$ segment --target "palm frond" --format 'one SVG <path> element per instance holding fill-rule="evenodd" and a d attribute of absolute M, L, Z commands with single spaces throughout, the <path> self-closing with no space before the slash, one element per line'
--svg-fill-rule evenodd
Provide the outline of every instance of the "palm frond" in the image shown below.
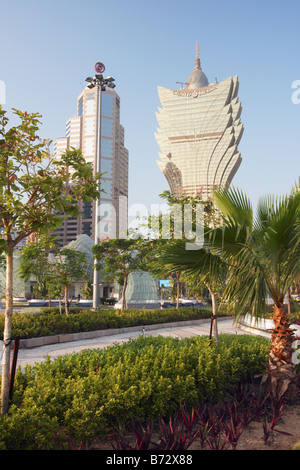
<path fill-rule="evenodd" d="M 299 232 L 298 228 L 299 220 L 300 194 L 296 194 L 291 196 L 280 197 L 273 201 L 272 207 L 264 211 L 264 223 L 260 226 L 264 225 L 264 231 L 260 233 L 259 239 L 261 250 L 263 251 L 266 262 L 269 266 L 269 272 L 273 279 L 277 284 L 278 294 L 280 289 L 279 297 L 283 297 L 288 287 L 288 281 L 291 277 L 292 273 L 296 273 L 298 269 L 299 249 Z"/>
<path fill-rule="evenodd" d="M 174 245 L 164 253 L 161 260 L 168 269 L 193 274 L 202 279 L 224 283 L 224 298 L 230 306 L 234 304 L 237 317 L 250 311 L 254 316 L 262 315 L 266 309 L 266 300 L 268 293 L 276 305 L 282 305 L 284 297 L 290 285 L 300 274 L 300 198 L 299 185 L 290 195 L 278 197 L 268 196 L 260 199 L 254 220 L 252 208 L 248 198 L 240 191 L 234 189 L 215 191 L 215 199 L 224 216 L 223 225 L 213 228 L 205 228 L 205 241 L 202 249 L 197 251 L 186 251 L 183 243 Z"/>
<path fill-rule="evenodd" d="M 252 227 L 253 221 L 253 211 L 251 203 L 247 196 L 240 190 L 233 187 L 228 189 L 221 188 L 213 192 L 214 201 L 225 217 L 225 221 L 229 222 L 232 224 L 245 227 Z"/>
<path fill-rule="evenodd" d="M 190 250 L 186 250 L 184 244 L 179 243 L 170 247 L 165 251 L 161 257 L 161 263 L 165 266 L 169 268 L 170 272 L 183 271 L 187 274 L 191 275 L 196 274 L 203 282 L 207 282 L 215 284 L 224 282 L 226 274 L 226 265 L 222 259 L 217 255 L 203 248 L 191 251 Z"/>

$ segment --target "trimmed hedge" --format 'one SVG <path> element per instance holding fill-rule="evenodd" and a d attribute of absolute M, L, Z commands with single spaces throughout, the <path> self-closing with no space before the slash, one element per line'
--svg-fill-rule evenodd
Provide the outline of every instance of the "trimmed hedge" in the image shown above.
<path fill-rule="evenodd" d="M 159 309 L 149 310 L 145 309 L 139 310 L 128 309 L 123 312 L 113 309 L 101 309 L 96 312 L 88 309 L 84 310 L 76 308 L 71 309 L 68 317 L 64 314 L 60 314 L 58 308 L 44 308 L 41 314 L 27 314 L 14 313 L 12 319 L 12 337 L 19 336 L 23 339 L 61 334 L 82 332 L 99 330 L 113 328 L 120 328 L 134 326 L 164 323 L 169 322 L 202 319 L 211 317 L 211 309 L 203 309 L 188 307 L 179 309 Z M 4 321 L 4 316 L 0 316 L 0 334 L 3 335 Z"/>
<path fill-rule="evenodd" d="M 171 416 L 183 402 L 190 406 L 211 401 L 217 402 L 229 389 L 233 389 L 242 381 L 246 381 L 255 375 L 263 372 L 268 353 L 268 341 L 264 338 L 245 335 L 220 335 L 220 343 L 217 347 L 214 342 L 209 346 L 208 337 L 198 337 L 180 340 L 172 338 L 154 337 L 140 338 L 102 350 L 88 350 L 59 357 L 51 362 L 50 358 L 44 362 L 33 366 L 27 366 L 24 373 L 18 370 L 16 376 L 13 403 L 7 416 L 0 417 L 0 449 L 61 449 L 70 438 L 78 442 L 90 442 L 102 436 L 112 427 L 124 425 L 128 420 L 150 420 L 160 416 Z"/>

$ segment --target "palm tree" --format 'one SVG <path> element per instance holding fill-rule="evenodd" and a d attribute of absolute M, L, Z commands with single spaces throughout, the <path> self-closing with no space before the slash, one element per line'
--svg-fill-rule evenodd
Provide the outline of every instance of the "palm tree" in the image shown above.
<path fill-rule="evenodd" d="M 274 327 L 271 333 L 271 338 L 268 365 L 263 379 L 268 385 L 273 396 L 280 397 L 284 394 L 294 398 L 299 392 L 295 366 L 292 361 L 294 333 L 290 325 L 284 302 L 285 297 L 290 287 L 300 272 L 300 226 L 299 222 L 300 194 L 298 185 L 289 196 L 278 198 L 268 197 L 260 199 L 255 217 L 249 199 L 240 191 L 235 189 L 221 190 L 214 193 L 215 203 L 224 215 L 221 226 L 205 229 L 205 246 L 200 250 L 190 252 L 184 250 L 183 246 L 172 246 L 162 257 L 162 263 L 168 263 L 174 269 L 196 273 L 207 282 L 223 282 L 224 289 L 222 297 L 234 311 L 236 321 L 248 312 L 257 319 L 266 313 L 266 299 L 268 294 L 274 303 L 273 314 Z M 224 263 L 226 267 L 228 275 L 224 283 Z"/>
<path fill-rule="evenodd" d="M 210 339 L 213 331 L 216 344 L 218 344 L 217 313 L 218 305 L 217 299 L 220 294 L 225 282 L 227 275 L 227 269 L 226 265 L 219 255 L 213 253 L 208 249 L 200 248 L 196 250 L 186 250 L 186 242 L 178 241 L 166 248 L 161 257 L 160 261 L 163 266 L 171 272 L 181 272 L 187 276 L 196 285 L 205 285 L 210 292 L 212 303 L 211 330 Z"/>
<path fill-rule="evenodd" d="M 218 207 L 222 211 L 224 218 L 223 225 L 210 231 L 208 238 L 209 245 L 216 248 L 228 266 L 230 274 L 227 281 L 223 297 L 230 304 L 238 304 L 237 318 L 249 312 L 256 318 L 263 316 L 266 310 L 266 296 L 270 296 L 273 302 L 273 317 L 274 327 L 271 332 L 271 339 L 268 365 L 263 381 L 267 382 L 273 395 L 278 398 L 284 395 L 294 397 L 299 393 L 295 366 L 292 361 L 294 333 L 290 326 L 289 320 L 284 301 L 286 295 L 290 287 L 299 274 L 300 270 L 300 196 L 299 187 L 295 188 L 290 195 L 279 197 L 266 197 L 260 199 L 255 217 L 249 199 L 240 190 L 220 190 L 215 193 L 215 201 Z"/>

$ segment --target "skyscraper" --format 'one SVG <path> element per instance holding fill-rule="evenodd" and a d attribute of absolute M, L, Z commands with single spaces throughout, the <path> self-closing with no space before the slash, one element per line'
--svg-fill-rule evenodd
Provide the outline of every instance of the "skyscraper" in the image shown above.
<path fill-rule="evenodd" d="M 77 101 L 77 116 L 71 117 L 66 124 L 66 137 L 55 139 L 54 146 L 54 155 L 58 159 L 66 149 L 80 148 L 86 161 L 91 163 L 96 172 L 96 158 L 100 160 L 99 171 L 104 174 L 101 180 L 101 187 L 105 192 L 100 194 L 101 222 L 100 235 L 101 239 L 117 237 L 121 229 L 127 229 L 128 168 L 128 151 L 124 145 L 124 129 L 120 122 L 120 99 L 117 93 L 111 88 L 101 91 L 100 87 L 91 89 L 87 86 L 79 95 Z M 95 203 L 85 203 L 78 201 L 79 209 L 84 213 L 77 218 L 69 217 L 63 220 L 63 224 L 52 234 L 59 237 L 61 245 L 65 245 L 76 238 L 80 234 L 86 234 L 93 238 L 95 233 Z M 98 143 L 99 118 L 101 116 L 101 139 Z M 96 152 L 98 144 L 101 152 Z M 97 98 L 101 92 L 101 101 Z"/>
<path fill-rule="evenodd" d="M 208 80 L 201 67 L 199 55 L 199 47 L 197 43 L 196 50 L 196 57 L 194 69 L 187 81 L 182 88 L 176 90 L 158 87 L 158 91 L 161 106 L 156 114 L 159 127 L 155 135 L 160 149 L 158 165 L 168 181 L 171 192 L 177 197 L 183 194 L 192 195 L 202 191 L 204 199 L 209 198 L 213 187 L 227 187 L 231 182 L 241 163 L 241 156 L 238 150 L 238 146 L 243 132 L 243 126 L 240 119 L 242 109 L 238 97 L 239 82 L 237 76 L 230 77 L 219 83 L 209 84 Z"/>

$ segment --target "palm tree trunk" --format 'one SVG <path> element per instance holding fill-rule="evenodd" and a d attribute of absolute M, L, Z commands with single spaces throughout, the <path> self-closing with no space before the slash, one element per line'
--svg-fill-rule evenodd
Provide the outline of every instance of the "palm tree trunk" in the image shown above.
<path fill-rule="evenodd" d="M 278 399 L 285 395 L 287 398 L 294 399 L 299 395 L 299 388 L 297 382 L 297 375 L 295 365 L 292 361 L 293 349 L 293 343 L 295 340 L 294 332 L 290 327 L 287 314 L 284 305 L 282 304 L 278 306 L 274 305 L 274 313 L 272 319 L 274 322 L 274 329 L 272 330 L 268 369 L 264 381 L 269 379 L 271 393 Z"/>
<path fill-rule="evenodd" d="M 12 327 L 13 301 L 13 248 L 8 245 L 8 252 L 6 256 L 6 301 L 5 320 L 3 337 L 4 347 L 3 345 L 2 369 L 1 392 L 1 414 L 4 415 L 8 412 L 9 404 L 9 391 L 10 369 L 10 350 Z"/>

